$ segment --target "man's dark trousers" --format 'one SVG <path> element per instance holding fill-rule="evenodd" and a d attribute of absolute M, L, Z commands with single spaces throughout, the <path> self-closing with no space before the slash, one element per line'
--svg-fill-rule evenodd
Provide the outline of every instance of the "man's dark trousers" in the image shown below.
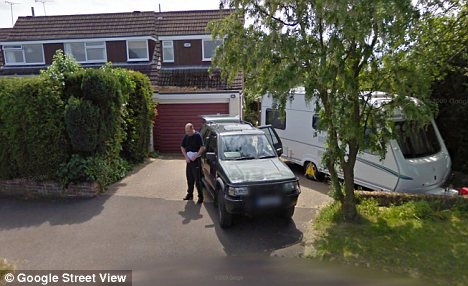
<path fill-rule="evenodd" d="M 199 198 L 203 198 L 203 192 L 201 180 L 201 160 L 202 159 L 198 158 L 194 161 L 192 161 L 186 165 L 186 173 L 188 188 L 187 193 L 191 196 L 193 196 L 194 189 L 194 185 L 196 185 L 197 190 Z"/>

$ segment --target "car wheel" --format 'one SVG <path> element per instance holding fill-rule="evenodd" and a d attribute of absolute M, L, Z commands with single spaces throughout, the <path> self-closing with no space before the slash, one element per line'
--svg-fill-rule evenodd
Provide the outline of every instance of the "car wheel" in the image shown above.
<path fill-rule="evenodd" d="M 232 224 L 232 214 L 231 214 L 227 212 L 224 204 L 224 200 L 221 192 L 219 192 L 217 198 L 217 205 L 218 209 L 219 223 L 222 229 L 223 228 L 229 228 Z"/>
<path fill-rule="evenodd" d="M 323 173 L 319 172 L 317 167 L 316 166 L 313 162 L 306 162 L 305 166 L 304 167 L 304 176 L 309 179 L 317 181 L 321 181 L 325 178 L 324 177 Z"/>
<path fill-rule="evenodd" d="M 281 213 L 281 217 L 288 219 L 291 219 L 293 216 L 295 211 L 295 207 L 291 207 L 284 209 Z"/>

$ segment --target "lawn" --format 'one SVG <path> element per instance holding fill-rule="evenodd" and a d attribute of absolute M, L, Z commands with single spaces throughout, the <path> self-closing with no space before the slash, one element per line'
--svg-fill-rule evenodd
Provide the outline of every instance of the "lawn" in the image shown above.
<path fill-rule="evenodd" d="M 347 265 L 355 266 L 361 269 L 368 269 L 417 278 L 429 284 L 440 285 L 466 285 L 468 278 L 468 213 L 466 204 L 457 206 L 450 209 L 442 209 L 438 203 L 434 202 L 429 203 L 425 201 L 405 203 L 399 206 L 379 207 L 375 200 L 363 200 L 358 206 L 360 221 L 354 224 L 344 223 L 341 219 L 340 206 L 337 202 L 324 207 L 315 221 L 312 233 L 312 248 L 306 252 L 307 256 L 330 262 L 336 262 Z"/>
<path fill-rule="evenodd" d="M 4 259 L 0 258 L 0 282 L 3 281 L 3 276 L 7 273 L 15 269 L 14 268 L 14 267 Z"/>

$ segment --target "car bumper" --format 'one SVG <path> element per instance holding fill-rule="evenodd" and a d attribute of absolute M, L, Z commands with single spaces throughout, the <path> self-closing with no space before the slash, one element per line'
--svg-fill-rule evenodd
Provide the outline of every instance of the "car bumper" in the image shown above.
<path fill-rule="evenodd" d="M 280 203 L 270 206 L 258 206 L 258 198 L 246 197 L 236 197 L 224 196 L 224 204 L 227 212 L 232 214 L 251 215 L 255 215 L 273 212 L 282 210 L 297 206 L 296 205 L 300 191 L 286 195 L 280 196 Z"/>

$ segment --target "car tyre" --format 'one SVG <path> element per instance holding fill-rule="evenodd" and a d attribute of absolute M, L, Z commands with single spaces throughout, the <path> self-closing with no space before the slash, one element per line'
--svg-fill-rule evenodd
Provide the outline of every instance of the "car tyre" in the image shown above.
<path fill-rule="evenodd" d="M 291 219 L 293 216 L 295 211 L 295 207 L 289 207 L 285 209 L 281 212 L 281 217 L 288 219 Z"/>
<path fill-rule="evenodd" d="M 221 228 L 229 228 L 232 224 L 232 214 L 231 214 L 227 212 L 224 204 L 224 200 L 222 196 L 222 193 L 218 193 L 217 200 L 217 204 L 219 220 L 219 225 L 220 223 Z"/>

